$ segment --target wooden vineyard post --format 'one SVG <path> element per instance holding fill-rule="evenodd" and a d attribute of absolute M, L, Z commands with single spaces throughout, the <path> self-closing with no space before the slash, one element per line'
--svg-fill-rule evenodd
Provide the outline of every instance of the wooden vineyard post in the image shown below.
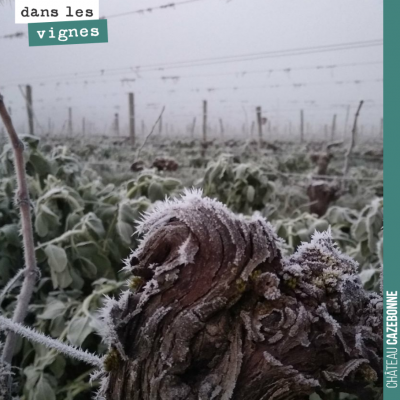
<path fill-rule="evenodd" d="M 262 144 L 262 137 L 263 133 L 262 126 L 261 108 L 259 105 L 256 109 L 256 114 L 258 129 L 259 143 L 261 147 Z"/>
<path fill-rule="evenodd" d="M 302 144 L 304 140 L 304 113 L 302 109 L 300 112 L 300 140 Z"/>
<path fill-rule="evenodd" d="M 349 116 L 350 112 L 350 105 L 348 105 L 346 111 L 345 123 L 344 127 L 343 136 L 343 141 L 346 137 L 346 133 L 347 131 Z"/>
<path fill-rule="evenodd" d="M 196 122 L 196 117 L 194 117 L 191 127 L 191 136 L 193 139 L 195 130 Z"/>
<path fill-rule="evenodd" d="M 220 126 L 220 130 L 221 138 L 225 137 L 224 136 L 224 126 L 223 121 L 220 117 L 219 122 Z"/>
<path fill-rule="evenodd" d="M 159 133 L 161 136 L 163 129 L 163 124 L 162 115 L 159 122 Z"/>
<path fill-rule="evenodd" d="M 332 142 L 335 138 L 336 128 L 336 123 L 337 115 L 335 114 L 334 113 L 333 117 L 331 129 L 331 140 Z"/>
<path fill-rule="evenodd" d="M 346 176 L 348 172 L 349 168 L 350 158 L 355 143 L 357 131 L 357 123 L 361 108 L 362 108 L 363 102 L 364 101 L 360 101 L 358 108 L 355 115 L 352 131 L 351 139 L 350 144 L 346 153 L 345 160 L 345 162 L 343 170 L 343 176 Z"/>
<path fill-rule="evenodd" d="M 203 139 L 202 148 L 202 156 L 204 157 L 206 151 L 207 143 L 207 102 L 205 99 L 203 102 L 203 136 L 202 141 Z"/>
<path fill-rule="evenodd" d="M 117 113 L 115 113 L 114 127 L 115 131 L 115 135 L 118 136 L 120 135 L 119 122 L 119 114 Z"/>
<path fill-rule="evenodd" d="M 84 137 L 85 133 L 86 127 L 86 121 L 84 116 L 82 119 L 82 134 Z"/>
<path fill-rule="evenodd" d="M 73 132 L 72 117 L 72 109 L 70 106 L 68 109 L 68 135 L 71 136 L 72 136 Z"/>
<path fill-rule="evenodd" d="M 134 101 L 134 95 L 133 93 L 129 93 L 129 122 L 130 132 L 129 130 L 130 137 L 130 141 L 132 146 L 134 146 L 135 142 L 135 120 Z"/>
<path fill-rule="evenodd" d="M 33 110 L 32 90 L 32 88 L 29 84 L 26 87 L 26 102 L 28 117 L 29 133 L 30 135 L 34 135 L 34 129 Z"/>
<path fill-rule="evenodd" d="M 206 143 L 207 141 L 207 102 L 205 99 L 203 102 L 203 142 Z"/>

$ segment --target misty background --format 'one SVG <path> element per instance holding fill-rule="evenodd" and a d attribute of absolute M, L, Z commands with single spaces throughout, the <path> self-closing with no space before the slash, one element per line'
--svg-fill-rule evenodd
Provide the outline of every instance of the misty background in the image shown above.
<path fill-rule="evenodd" d="M 14 24 L 14 5 L 6 2 L 0 6 L 0 90 L 10 108 L 16 128 L 22 133 L 27 133 L 28 121 L 23 93 L 27 84 L 32 86 L 36 133 L 67 134 L 68 109 L 72 108 L 73 134 L 81 134 L 83 117 L 87 135 L 115 135 L 114 116 L 119 113 L 120 135 L 128 135 L 128 92 L 135 94 L 136 131 L 140 134 L 148 133 L 164 105 L 163 135 L 186 135 L 196 116 L 197 122 L 195 134 L 200 137 L 203 100 L 207 100 L 210 136 L 219 134 L 219 118 L 224 122 L 226 135 L 249 135 L 252 123 L 256 118 L 255 108 L 261 105 L 263 115 L 270 123 L 268 134 L 275 137 L 290 134 L 298 138 L 300 119 L 300 110 L 304 110 L 306 136 L 324 138 L 331 126 L 335 113 L 338 139 L 349 130 L 360 99 L 365 101 L 359 120 L 361 135 L 379 137 L 381 120 L 383 116 L 383 1 L 374 0 L 177 0 L 172 8 L 170 0 L 100 0 L 100 16 L 108 19 L 109 43 L 39 47 L 28 47 L 27 25 Z M 23 32 L 22 37 L 9 37 L 18 32 Z"/>

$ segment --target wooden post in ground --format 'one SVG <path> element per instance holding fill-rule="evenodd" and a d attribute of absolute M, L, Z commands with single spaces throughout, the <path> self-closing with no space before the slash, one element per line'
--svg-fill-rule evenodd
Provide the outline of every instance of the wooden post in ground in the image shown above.
<path fill-rule="evenodd" d="M 115 131 L 115 135 L 118 136 L 120 135 L 119 120 L 119 113 L 115 113 L 114 127 Z"/>
<path fill-rule="evenodd" d="M 203 143 L 206 144 L 207 140 L 207 102 L 205 99 L 203 102 Z"/>
<path fill-rule="evenodd" d="M 255 125 L 255 121 L 252 121 L 250 131 L 250 136 L 252 137 L 254 133 Z"/>
<path fill-rule="evenodd" d="M 380 123 L 380 128 L 379 137 L 383 139 L 383 118 L 381 118 Z"/>
<path fill-rule="evenodd" d="M 82 133 L 83 137 L 85 135 L 86 125 L 85 117 L 83 117 L 82 120 Z"/>
<path fill-rule="evenodd" d="M 68 109 L 68 135 L 71 136 L 72 136 L 73 132 L 72 121 L 72 109 L 70 106 Z"/>
<path fill-rule="evenodd" d="M 32 87 L 28 84 L 26 87 L 26 102 L 28 117 L 29 133 L 30 135 L 34 135 L 34 127 L 33 108 L 32 91 Z"/>
<path fill-rule="evenodd" d="M 302 109 L 300 112 L 300 140 L 302 144 L 304 141 L 304 113 Z"/>
<path fill-rule="evenodd" d="M 350 105 L 347 106 L 345 121 L 343 136 L 343 141 L 346 137 L 346 134 L 347 130 L 349 117 L 350 111 Z"/>
<path fill-rule="evenodd" d="M 225 137 L 224 136 L 224 128 L 223 121 L 220 117 L 219 122 L 220 126 L 220 130 L 221 138 Z"/>
<path fill-rule="evenodd" d="M 191 128 L 191 135 L 192 139 L 194 137 L 194 133 L 196 124 L 196 117 L 194 117 L 193 122 Z"/>
<path fill-rule="evenodd" d="M 130 137 L 130 141 L 132 146 L 134 146 L 135 142 L 135 120 L 134 101 L 134 95 L 133 93 L 129 93 L 129 117 Z"/>
<path fill-rule="evenodd" d="M 357 131 L 357 123 L 361 108 L 362 108 L 363 102 L 364 101 L 360 101 L 358 108 L 355 115 L 352 131 L 351 141 L 345 156 L 345 162 L 343 170 L 343 176 L 346 176 L 348 172 L 350 163 L 350 158 L 353 148 L 355 144 Z"/>
<path fill-rule="evenodd" d="M 333 117 L 331 129 L 331 141 L 334 141 L 335 137 L 336 129 L 336 121 L 337 115 L 335 114 L 334 113 Z"/>
<path fill-rule="evenodd" d="M 256 109 L 256 114 L 258 129 L 259 142 L 260 146 L 262 143 L 262 138 L 263 134 L 262 127 L 262 119 L 261 112 L 262 114 L 261 108 L 259 105 Z"/>

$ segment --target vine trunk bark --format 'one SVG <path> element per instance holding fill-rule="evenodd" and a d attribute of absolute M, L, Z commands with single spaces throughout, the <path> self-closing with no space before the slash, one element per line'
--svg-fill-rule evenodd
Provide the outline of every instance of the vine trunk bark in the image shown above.
<path fill-rule="evenodd" d="M 134 274 L 130 285 L 136 292 L 128 291 L 118 300 L 109 300 L 103 312 L 105 330 L 103 334 L 110 347 L 105 363 L 107 371 L 99 396 L 108 400 L 212 400 L 268 400 L 308 399 L 309 394 L 329 388 L 355 394 L 364 399 L 373 399 L 382 384 L 382 297 L 364 290 L 358 277 L 356 263 L 337 249 L 328 232 L 315 235 L 310 243 L 303 244 L 290 258 L 281 257 L 280 241 L 269 224 L 261 218 L 246 219 L 235 215 L 218 202 L 203 197 L 197 192 L 189 192 L 180 200 L 164 204 L 145 217 L 138 230 L 144 234 L 143 241 L 127 262 L 127 269 Z"/>

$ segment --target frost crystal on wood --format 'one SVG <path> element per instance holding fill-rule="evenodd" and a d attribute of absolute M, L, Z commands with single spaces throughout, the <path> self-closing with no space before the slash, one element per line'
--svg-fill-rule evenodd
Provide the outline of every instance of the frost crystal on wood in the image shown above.
<path fill-rule="evenodd" d="M 382 297 L 364 291 L 357 275 L 357 264 L 338 250 L 331 238 L 330 232 L 317 233 L 310 243 L 303 243 L 291 257 L 283 259 L 279 250 L 279 240 L 268 222 L 259 217 L 248 219 L 235 215 L 219 202 L 203 197 L 199 191 L 187 191 L 181 199 L 167 201 L 145 215 L 137 230 L 143 235 L 142 243 L 126 262 L 126 267 L 140 284 L 135 292 L 126 292 L 120 301 L 108 300 L 103 311 L 105 341 L 109 346 L 109 354 L 105 358 L 107 366 L 99 396 L 107 400 L 199 400 L 308 399 L 308 395 L 318 389 L 331 387 L 372 399 L 371 380 L 379 387 L 382 381 Z"/>

